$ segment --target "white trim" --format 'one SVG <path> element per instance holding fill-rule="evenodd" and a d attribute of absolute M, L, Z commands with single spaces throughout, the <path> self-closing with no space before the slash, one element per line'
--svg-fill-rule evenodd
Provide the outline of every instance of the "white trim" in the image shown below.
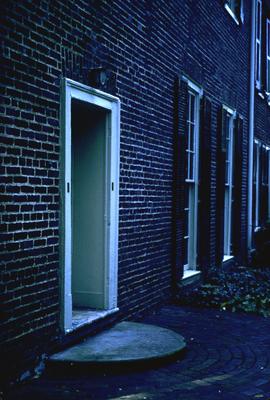
<path fill-rule="evenodd" d="M 233 19 L 238 26 L 240 25 L 240 23 L 238 19 L 234 13 L 231 9 L 229 5 L 228 6 L 228 2 L 227 4 L 226 2 L 224 6 L 227 11 Z"/>
<path fill-rule="evenodd" d="M 62 155 L 62 225 L 62 255 L 61 259 L 62 269 L 62 279 L 61 322 L 62 328 L 65 332 L 69 332 L 72 328 L 72 300 L 71 279 L 72 265 L 71 267 L 72 252 L 71 204 L 71 100 L 75 98 L 88 103 L 96 105 L 110 111 L 107 118 L 111 119 L 107 122 L 106 145 L 107 159 L 106 194 L 105 215 L 104 222 L 106 234 L 105 237 L 105 287 L 105 303 L 106 307 L 104 311 L 113 310 L 117 309 L 117 280 L 118 258 L 118 220 L 119 198 L 119 170 L 120 126 L 120 103 L 119 99 L 108 94 L 76 82 L 69 79 L 63 78 L 61 88 L 61 128 L 62 146 L 63 150 Z M 69 185 L 69 193 L 67 190 L 67 185 Z M 112 191 L 112 182 L 114 187 Z"/>
<path fill-rule="evenodd" d="M 201 271 L 195 270 L 185 270 L 183 275 L 182 280 L 185 280 L 195 276 L 199 276 L 201 273 Z"/>
<path fill-rule="evenodd" d="M 222 108 L 234 118 L 236 117 L 236 110 L 231 109 L 231 108 L 226 105 L 223 104 Z"/>
<path fill-rule="evenodd" d="M 201 97 L 202 97 L 203 93 L 203 89 L 198 85 L 192 81 L 187 77 L 183 75 L 182 77 L 183 81 L 185 81 L 188 85 L 189 89 L 191 89 L 195 92 Z"/>
<path fill-rule="evenodd" d="M 223 261 L 221 262 L 226 263 L 228 261 L 233 259 L 235 257 L 232 255 L 224 255 L 223 257 Z"/>

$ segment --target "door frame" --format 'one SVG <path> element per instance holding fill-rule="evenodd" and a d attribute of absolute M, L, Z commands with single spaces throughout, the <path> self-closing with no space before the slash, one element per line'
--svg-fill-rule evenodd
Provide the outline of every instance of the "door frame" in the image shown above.
<path fill-rule="evenodd" d="M 72 99 L 80 100 L 92 105 L 96 105 L 108 111 L 107 115 L 106 130 L 106 152 L 105 213 L 104 217 L 105 239 L 105 277 L 104 282 L 105 304 L 105 310 L 111 310 L 117 309 L 118 254 L 118 227 L 119 205 L 119 171 L 120 149 L 120 100 L 116 97 L 85 85 L 63 77 L 61 84 L 61 99 L 60 103 L 61 109 L 61 163 L 60 167 L 61 173 L 61 227 L 60 231 L 61 243 L 61 323 L 61 327 L 64 332 L 68 332 L 72 330 L 72 261 L 72 216 L 71 195 L 72 191 L 71 168 L 71 158 L 72 154 L 71 139 L 71 103 Z"/>

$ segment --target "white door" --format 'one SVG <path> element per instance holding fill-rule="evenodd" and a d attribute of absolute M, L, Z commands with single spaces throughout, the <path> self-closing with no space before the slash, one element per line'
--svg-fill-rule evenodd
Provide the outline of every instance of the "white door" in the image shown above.
<path fill-rule="evenodd" d="M 73 307 L 86 307 L 100 309 L 105 309 L 105 292 L 106 288 L 104 284 L 105 275 L 106 223 L 105 219 L 107 190 L 106 185 L 106 134 L 107 126 L 110 122 L 108 111 L 102 108 L 76 99 L 72 99 L 71 110 L 71 174 L 71 196 L 72 218 L 71 224 L 72 234 L 72 297 Z"/>

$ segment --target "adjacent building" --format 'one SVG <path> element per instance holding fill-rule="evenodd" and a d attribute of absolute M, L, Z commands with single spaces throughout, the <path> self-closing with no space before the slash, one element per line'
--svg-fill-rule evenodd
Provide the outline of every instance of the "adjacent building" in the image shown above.
<path fill-rule="evenodd" d="M 114 321 L 151 311 L 155 306 L 172 299 L 180 283 L 207 274 L 209 268 L 234 263 L 247 263 L 253 244 L 253 231 L 267 220 L 269 212 L 270 86 L 270 3 L 265 0 L 199 0 L 153 0 L 141 1 L 77 0 L 33 1 L 19 0 L 1 3 L 1 136 L 1 302 L 4 310 L 1 335 L 2 357 L 5 363 L 4 380 L 14 379 L 34 367 L 53 349 L 106 326 Z"/>

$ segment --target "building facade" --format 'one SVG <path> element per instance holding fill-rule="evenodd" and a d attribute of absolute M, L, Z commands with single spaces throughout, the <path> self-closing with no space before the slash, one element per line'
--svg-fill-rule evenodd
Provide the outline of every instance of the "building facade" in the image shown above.
<path fill-rule="evenodd" d="M 255 59 L 254 66 L 254 85 L 255 89 L 254 98 L 253 145 L 253 180 L 252 195 L 253 199 L 252 204 L 252 219 L 251 224 L 252 228 L 252 232 L 266 223 L 269 219 L 269 154 L 270 146 L 269 148 L 270 117 L 269 110 L 270 104 L 269 100 L 270 82 L 270 6 L 269 2 L 256 1 L 254 13 L 255 17 L 254 41 L 255 45 L 254 54 Z M 250 247 L 252 247 L 252 233 L 250 236 Z"/>
<path fill-rule="evenodd" d="M 206 273 L 209 268 L 229 262 L 242 263 L 247 261 L 253 228 L 252 209 L 261 208 L 258 204 L 256 169 L 248 161 L 252 150 L 260 147 L 260 161 L 268 155 L 269 135 L 268 81 L 270 57 L 262 43 L 268 43 L 269 25 L 267 4 L 263 1 L 179 0 L 124 1 L 120 0 L 34 1 L 1 2 L 1 37 L 3 66 L 1 76 L 1 264 L 1 301 L 4 308 L 1 340 L 5 362 L 5 379 L 18 376 L 36 364 L 56 346 L 74 340 L 117 319 L 130 317 L 171 299 L 180 281 Z M 257 59 L 253 102 L 251 108 L 251 65 Z M 255 140 L 250 144 L 252 114 L 254 118 Z M 262 12 L 261 28 L 253 27 Z M 252 35 L 257 39 L 251 59 Z M 252 153 L 255 167 L 257 162 L 256 150 Z"/>

